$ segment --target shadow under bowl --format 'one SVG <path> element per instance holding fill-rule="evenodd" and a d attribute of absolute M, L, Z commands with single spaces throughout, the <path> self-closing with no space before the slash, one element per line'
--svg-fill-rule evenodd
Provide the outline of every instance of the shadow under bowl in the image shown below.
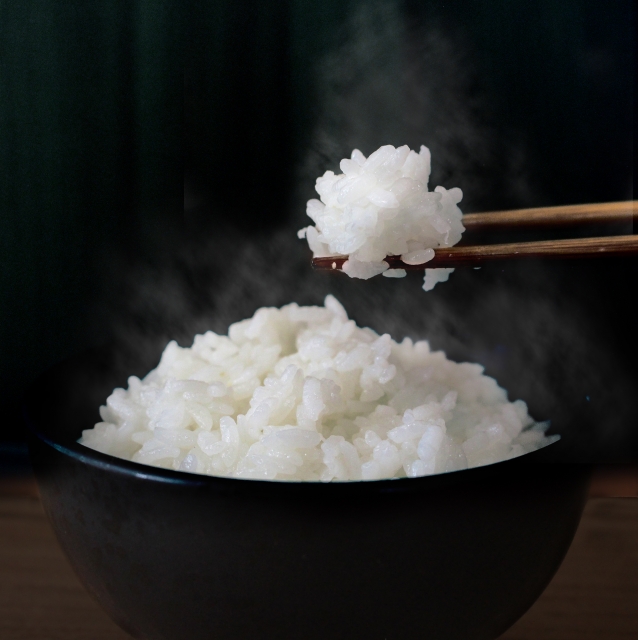
<path fill-rule="evenodd" d="M 495 639 L 531 606 L 556 572 L 574 536 L 586 499 L 591 467 L 544 462 L 543 450 L 493 465 L 429 477 L 366 482 L 324 483 L 273 482 L 200 476 L 137 464 L 97 452 L 76 443 L 82 432 L 99 420 L 97 410 L 115 386 L 125 386 L 126 380 L 108 353 L 94 352 L 63 363 L 40 378 L 29 392 L 26 409 L 31 455 L 45 509 L 63 549 L 83 584 L 118 624 L 134 637 L 155 640 L 194 640 L 260 638 L 319 640 Z"/>

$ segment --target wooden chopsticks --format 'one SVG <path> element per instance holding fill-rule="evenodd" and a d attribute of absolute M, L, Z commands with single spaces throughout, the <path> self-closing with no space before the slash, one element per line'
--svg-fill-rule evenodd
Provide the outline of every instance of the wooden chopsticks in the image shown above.
<path fill-rule="evenodd" d="M 391 269 L 419 270 L 442 267 L 479 266 L 483 263 L 498 260 L 526 258 L 587 258 L 609 256 L 638 255 L 638 235 L 612 236 L 479 245 L 466 245 L 435 249 L 435 258 L 423 264 L 411 265 L 403 263 L 399 256 L 389 256 L 385 259 Z M 469 214 L 464 215 L 463 223 L 467 230 L 478 230 L 482 231 L 520 228 L 547 227 L 608 223 L 635 223 L 637 215 L 636 201 L 567 206 Z M 342 256 L 314 258 L 312 262 L 314 268 L 321 270 L 340 270 L 348 257 Z"/>
<path fill-rule="evenodd" d="M 638 214 L 636 201 L 573 205 L 504 211 L 467 214 L 463 216 L 463 223 L 467 230 L 487 230 L 491 228 L 519 228 L 542 227 L 554 227 L 586 224 L 636 222 Z"/>

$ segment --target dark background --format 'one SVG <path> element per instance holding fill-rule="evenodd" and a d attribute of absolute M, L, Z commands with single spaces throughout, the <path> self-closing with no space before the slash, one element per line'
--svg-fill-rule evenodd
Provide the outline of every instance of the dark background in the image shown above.
<path fill-rule="evenodd" d="M 0 4 L 0 431 L 5 463 L 24 449 L 19 399 L 36 376 L 59 360 L 91 346 L 110 343 L 133 374 L 148 371 L 169 338 L 190 345 L 193 334 L 210 328 L 220 332 L 263 305 L 316 304 L 332 291 L 359 323 L 401 337 L 426 338 L 454 358 L 479 361 L 516 397 L 526 399 L 535 418 L 552 420 L 552 429 L 563 434 L 562 460 L 635 461 L 638 448 L 638 407 L 635 322 L 631 308 L 638 275 L 636 259 L 508 264 L 455 272 L 446 284 L 425 295 L 416 275 L 400 281 L 377 278 L 365 282 L 311 272 L 307 247 L 296 239 L 296 230 L 307 224 L 305 201 L 314 196 L 314 179 L 357 147 L 367 154 L 383 144 L 429 145 L 434 160 L 431 184 L 464 189 L 463 212 L 633 199 L 634 3 L 585 0 L 341 1 L 182 2 L 167 0 L 96 3 L 39 1 Z"/>

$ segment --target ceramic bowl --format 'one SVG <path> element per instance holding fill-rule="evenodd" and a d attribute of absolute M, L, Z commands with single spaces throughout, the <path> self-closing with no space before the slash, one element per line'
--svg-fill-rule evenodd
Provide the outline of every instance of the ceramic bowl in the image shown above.
<path fill-rule="evenodd" d="M 155 640 L 266 639 L 289 640 L 419 640 L 496 639 L 532 605 L 557 570 L 571 542 L 585 504 L 590 467 L 545 462 L 543 450 L 489 466 L 423 478 L 341 483 L 298 483 L 219 478 L 161 469 L 117 459 L 76 444 L 81 432 L 99 420 L 97 410 L 114 387 L 125 385 L 126 379 L 103 353 L 91 353 L 60 365 L 43 376 L 29 392 L 26 410 L 32 460 L 46 511 L 60 544 L 83 584 L 117 623 L 134 637 Z"/>

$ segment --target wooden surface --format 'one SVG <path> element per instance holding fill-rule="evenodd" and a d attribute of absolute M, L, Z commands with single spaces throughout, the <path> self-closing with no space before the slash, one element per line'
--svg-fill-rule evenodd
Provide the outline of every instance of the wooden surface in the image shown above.
<path fill-rule="evenodd" d="M 574 543 L 558 573 L 536 605 L 499 640 L 628 640 L 638 638 L 638 500 L 629 498 L 591 498 L 588 504 Z M 0 482 L 0 639 L 5 640 L 125 640 L 130 637 L 116 626 L 82 588 L 59 548 L 39 502 L 32 481 Z"/>

